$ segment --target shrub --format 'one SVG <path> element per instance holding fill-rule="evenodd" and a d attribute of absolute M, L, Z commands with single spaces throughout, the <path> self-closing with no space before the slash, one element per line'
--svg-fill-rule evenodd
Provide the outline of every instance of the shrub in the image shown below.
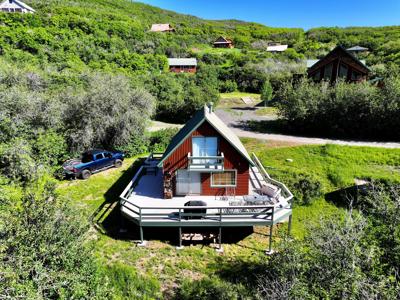
<path fill-rule="evenodd" d="M 308 234 L 304 240 L 297 240 L 287 241 L 279 245 L 279 250 L 264 265 L 264 272 L 260 274 L 258 289 L 263 299 L 395 299 L 399 294 L 398 286 L 393 279 L 394 274 L 393 270 L 383 271 L 380 264 L 381 252 L 369 239 L 367 232 L 367 221 L 362 215 L 349 213 L 344 219 L 339 216 L 321 222 L 317 225 L 309 228 Z"/>
<path fill-rule="evenodd" d="M 126 145 L 119 147 L 117 147 L 117 150 L 121 151 L 128 157 L 132 157 L 136 155 L 144 153 L 149 151 L 149 140 L 148 136 L 144 135 L 140 136 L 132 136 L 128 143 Z"/>
<path fill-rule="evenodd" d="M 38 171 L 39 166 L 38 165 L 33 157 L 32 151 L 31 147 L 27 141 L 20 139 L 15 139 L 6 144 L 0 145 L 0 172 L 5 176 L 13 180 L 18 181 L 25 183 L 29 182 L 36 178 L 38 174 L 39 170 Z"/>
<path fill-rule="evenodd" d="M 342 81 L 332 86 L 328 82 L 316 83 L 304 79 L 297 83 L 286 82 L 278 92 L 279 106 L 283 118 L 287 120 L 291 131 L 296 133 L 338 137 L 345 138 L 366 138 L 398 140 L 400 136 L 397 129 L 400 125 L 398 118 L 400 98 L 400 78 L 398 74 L 392 75 L 385 79 L 385 87 L 380 89 L 367 83 L 350 84 Z"/>
<path fill-rule="evenodd" d="M 107 299 L 111 296 L 107 278 L 100 276 L 99 269 L 91 253 L 92 249 L 86 241 L 89 225 L 83 216 L 55 194 L 55 185 L 50 181 L 41 178 L 34 185 L 21 192 L 22 196 L 11 201 L 9 193 L 3 193 L 3 189 L 0 185 L 0 203 L 7 205 L 2 205 L 0 223 L 0 268 L 2 276 L 0 283 L 0 298 L 13 299 Z"/>
<path fill-rule="evenodd" d="M 220 82 L 219 87 L 219 91 L 223 93 L 228 93 L 236 91 L 238 86 L 237 86 L 236 82 L 235 82 L 231 80 L 226 80 L 228 81 L 224 81 Z"/>
<path fill-rule="evenodd" d="M 96 74 L 88 79 L 88 89 L 77 95 L 71 92 L 66 95 L 65 100 L 69 104 L 66 109 L 64 118 L 66 127 L 67 140 L 73 150 L 80 152 L 89 148 L 96 147 L 102 147 L 107 149 L 111 149 L 127 145 L 133 137 L 143 135 L 147 120 L 151 115 L 153 111 L 154 100 L 152 96 L 144 90 L 132 88 L 128 79 L 122 76 L 113 76 Z"/>
<path fill-rule="evenodd" d="M 48 131 L 39 133 L 36 139 L 33 144 L 33 150 L 38 160 L 47 165 L 55 166 L 64 161 L 68 156 L 67 145 L 65 141 L 64 137 L 51 130 Z"/>
<path fill-rule="evenodd" d="M 314 200 L 322 195 L 322 183 L 317 179 L 310 175 L 306 174 L 293 174 L 289 177 L 285 178 L 287 184 L 289 188 L 294 194 L 294 199 L 295 203 L 302 205 L 306 205 L 311 204 L 313 200 Z"/>
<path fill-rule="evenodd" d="M 168 128 L 170 129 L 165 129 L 150 133 L 150 137 L 149 152 L 164 152 L 166 149 L 171 140 L 176 134 L 179 130 L 176 128 Z"/>

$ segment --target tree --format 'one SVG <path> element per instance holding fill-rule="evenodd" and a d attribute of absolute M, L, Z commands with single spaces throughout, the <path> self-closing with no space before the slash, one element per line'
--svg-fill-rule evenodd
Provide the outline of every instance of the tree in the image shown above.
<path fill-rule="evenodd" d="M 152 115 L 154 106 L 154 98 L 144 90 L 133 88 L 127 78 L 123 76 L 113 76 L 101 74 L 94 74 L 88 80 L 88 89 L 81 91 L 77 94 L 70 90 L 66 95 L 64 101 L 69 104 L 64 113 L 64 121 L 66 129 L 66 133 L 69 144 L 74 151 L 81 151 L 93 147 L 102 147 L 111 149 L 126 145 L 135 136 L 139 136 L 143 135 L 148 119 Z"/>
<path fill-rule="evenodd" d="M 271 84 L 267 79 L 264 84 L 262 90 L 261 96 L 261 100 L 264 102 L 264 106 L 267 106 L 269 100 L 270 101 L 272 99 L 273 95 L 273 89 Z"/>

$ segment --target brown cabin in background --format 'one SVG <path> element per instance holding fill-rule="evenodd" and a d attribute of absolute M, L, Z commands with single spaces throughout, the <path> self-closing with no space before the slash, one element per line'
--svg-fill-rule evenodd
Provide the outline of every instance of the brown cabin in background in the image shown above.
<path fill-rule="evenodd" d="M 168 58 L 169 68 L 170 72 L 179 73 L 196 73 L 197 71 L 197 59 L 195 58 Z"/>
<path fill-rule="evenodd" d="M 361 82 L 367 80 L 370 72 L 369 68 L 361 61 L 342 46 L 338 46 L 334 49 L 323 58 L 319 60 L 307 60 L 308 73 L 308 77 L 317 82 L 324 80 L 334 82 L 341 78 L 342 78 L 348 82 Z"/>
<path fill-rule="evenodd" d="M 216 48 L 234 48 L 234 46 L 232 40 L 227 39 L 222 36 L 220 36 L 213 44 L 215 49 Z"/>

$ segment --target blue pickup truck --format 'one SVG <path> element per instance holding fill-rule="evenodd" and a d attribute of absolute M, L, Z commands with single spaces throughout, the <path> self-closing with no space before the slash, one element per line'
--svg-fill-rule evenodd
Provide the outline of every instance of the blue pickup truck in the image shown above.
<path fill-rule="evenodd" d="M 81 159 L 74 159 L 66 161 L 63 165 L 63 171 L 66 177 L 78 178 L 87 179 L 94 173 L 102 171 L 111 167 L 121 167 L 124 159 L 124 154 L 120 152 L 114 152 L 98 149 L 94 149 L 96 150 L 91 150 L 84 153 L 83 154 Z"/>

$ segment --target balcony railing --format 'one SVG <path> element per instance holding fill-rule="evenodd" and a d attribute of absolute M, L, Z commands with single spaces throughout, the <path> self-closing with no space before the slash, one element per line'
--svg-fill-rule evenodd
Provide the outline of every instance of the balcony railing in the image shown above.
<path fill-rule="evenodd" d="M 192 156 L 190 152 L 188 155 L 188 170 L 191 171 L 212 172 L 224 171 L 224 154 L 222 153 L 218 156 Z"/>

